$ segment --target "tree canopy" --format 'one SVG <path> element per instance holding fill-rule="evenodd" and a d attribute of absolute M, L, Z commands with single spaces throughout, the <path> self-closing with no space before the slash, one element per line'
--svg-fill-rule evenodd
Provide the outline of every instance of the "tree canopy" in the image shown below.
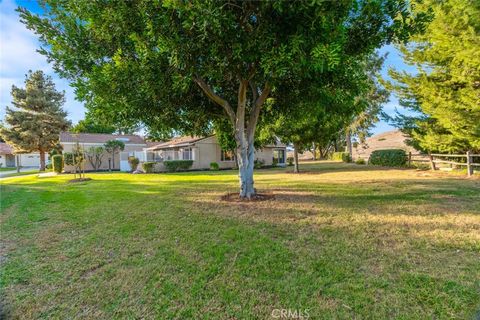
<path fill-rule="evenodd" d="M 59 74 L 72 80 L 80 99 L 85 100 L 89 108 L 103 111 L 127 120 L 140 121 L 148 126 L 191 133 L 201 133 L 210 130 L 215 119 L 228 119 L 234 136 L 240 175 L 240 196 L 247 197 L 254 195 L 253 178 L 254 143 L 257 124 L 260 124 L 266 100 L 280 94 L 280 87 L 293 89 L 306 79 L 317 80 L 319 85 L 327 87 L 335 70 L 393 40 L 403 40 L 420 27 L 421 13 L 413 18 L 407 0 L 293 1 L 233 1 L 223 2 L 208 0 L 187 2 L 179 1 L 144 1 L 98 2 L 83 0 L 49 0 L 45 2 L 45 13 L 40 17 L 20 8 L 21 20 L 39 35 L 44 45 L 41 51 L 54 63 L 54 68 Z"/>
<path fill-rule="evenodd" d="M 392 87 L 400 97 L 400 105 L 414 112 L 414 116 L 398 116 L 395 123 L 412 137 L 413 144 L 422 150 L 436 152 L 464 152 L 468 150 L 480 151 L 480 2 L 472 0 L 449 0 L 443 1 L 425 0 L 414 2 L 416 10 L 431 10 L 433 19 L 424 33 L 414 36 L 410 44 L 400 47 L 406 63 L 416 66 L 416 72 L 412 74 L 392 70 L 391 75 L 394 80 Z"/>
<path fill-rule="evenodd" d="M 59 132 L 69 129 L 70 123 L 66 118 L 67 114 L 62 108 L 65 100 L 63 92 L 57 91 L 51 77 L 46 75 L 41 71 L 30 72 L 26 75 L 25 88 L 20 88 L 13 85 L 11 91 L 13 108 L 7 106 L 6 110 L 5 125 L 0 126 L 0 136 L 19 153 L 30 152 L 40 152 L 40 170 L 45 170 L 45 154 L 55 147 L 59 139 Z"/>

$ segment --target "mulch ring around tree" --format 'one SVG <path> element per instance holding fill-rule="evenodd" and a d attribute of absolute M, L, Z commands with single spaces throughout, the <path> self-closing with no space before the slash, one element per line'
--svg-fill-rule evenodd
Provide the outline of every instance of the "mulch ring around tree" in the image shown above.
<path fill-rule="evenodd" d="M 224 195 L 220 196 L 222 201 L 230 202 L 234 202 L 238 203 L 242 202 L 246 202 L 263 201 L 272 200 L 275 198 L 274 194 L 260 193 L 256 193 L 253 197 L 249 198 L 242 198 L 240 197 L 238 192 L 233 192 L 235 193 L 228 193 Z"/>
<path fill-rule="evenodd" d="M 68 180 L 69 183 L 73 183 L 84 182 L 92 180 L 91 178 L 78 178 L 74 179 Z"/>

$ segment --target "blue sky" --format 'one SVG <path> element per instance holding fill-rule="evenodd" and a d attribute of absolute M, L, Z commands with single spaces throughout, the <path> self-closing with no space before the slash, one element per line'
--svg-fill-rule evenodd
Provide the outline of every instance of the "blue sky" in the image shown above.
<path fill-rule="evenodd" d="M 12 85 L 23 86 L 25 75 L 29 70 L 42 70 L 53 78 L 58 90 L 64 90 L 66 94 L 66 101 L 64 108 L 67 110 L 69 119 L 74 123 L 84 118 L 85 110 L 83 104 L 75 99 L 75 95 L 72 89 L 66 80 L 60 78 L 54 73 L 52 67 L 47 63 L 46 58 L 35 51 L 39 48 L 39 43 L 37 37 L 20 22 L 18 15 L 15 11 L 16 7 L 20 5 L 36 12 L 40 10 L 38 4 L 32 0 L 2 0 L 0 3 L 0 119 L 4 119 L 5 107 L 11 104 L 10 90 Z M 389 53 L 382 72 L 386 77 L 388 68 L 393 67 L 400 70 L 405 70 L 412 71 L 412 67 L 408 67 L 404 64 L 398 51 L 392 46 L 387 46 L 379 50 L 383 53 L 387 52 Z M 392 116 L 397 108 L 400 112 L 405 111 L 398 107 L 398 100 L 392 95 L 389 102 L 384 107 L 384 111 Z M 381 120 L 371 131 L 375 134 L 394 129 L 394 128 Z"/>

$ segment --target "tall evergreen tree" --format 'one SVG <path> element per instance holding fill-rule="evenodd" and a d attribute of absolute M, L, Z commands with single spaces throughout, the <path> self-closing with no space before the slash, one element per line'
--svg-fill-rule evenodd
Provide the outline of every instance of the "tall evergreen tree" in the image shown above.
<path fill-rule="evenodd" d="M 418 0 L 414 2 L 414 10 L 431 10 L 433 17 L 425 32 L 414 37 L 409 45 L 400 47 L 407 64 L 416 66 L 418 71 L 414 74 L 392 70 L 391 75 L 395 82 L 392 87 L 400 97 L 400 105 L 415 112 L 415 116 L 397 116 L 395 123 L 412 137 L 412 143 L 421 150 L 436 152 L 451 152 L 480 151 L 480 1 L 476 0 Z"/>
<path fill-rule="evenodd" d="M 13 108 L 7 107 L 6 110 L 5 125 L 0 126 L 0 136 L 19 153 L 30 152 L 39 152 L 40 156 L 40 170 L 45 171 L 45 154 L 55 147 L 59 139 L 59 133 L 69 128 L 70 123 L 66 118 L 67 114 L 62 108 L 63 103 L 65 102 L 64 93 L 57 91 L 51 77 L 46 75 L 41 71 L 30 72 L 26 75 L 25 88 L 20 88 L 13 85 L 11 91 Z"/>

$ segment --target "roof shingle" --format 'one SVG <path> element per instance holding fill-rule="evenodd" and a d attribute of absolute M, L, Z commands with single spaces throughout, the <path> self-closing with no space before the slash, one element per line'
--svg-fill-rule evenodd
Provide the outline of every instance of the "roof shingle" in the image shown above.
<path fill-rule="evenodd" d="M 60 132 L 60 143 L 73 143 L 77 142 L 82 143 L 92 143 L 103 144 L 110 140 L 120 140 L 127 144 L 139 144 L 146 145 L 146 144 L 143 138 L 137 135 L 124 135 L 102 134 L 84 133 L 80 133 Z"/>

